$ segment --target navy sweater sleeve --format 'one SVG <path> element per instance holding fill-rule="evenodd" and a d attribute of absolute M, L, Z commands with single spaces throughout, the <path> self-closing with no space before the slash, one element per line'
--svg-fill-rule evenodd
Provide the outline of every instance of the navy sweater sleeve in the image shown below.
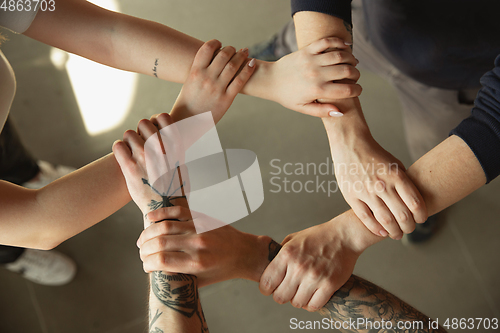
<path fill-rule="evenodd" d="M 291 0 L 292 17 L 296 13 L 300 11 L 307 11 L 318 12 L 334 16 L 342 19 L 352 25 L 351 12 L 351 0 Z"/>
<path fill-rule="evenodd" d="M 495 61 L 495 68 L 484 75 L 480 81 L 483 87 L 479 92 L 474 103 L 471 116 L 464 120 L 450 133 L 458 136 L 464 140 L 474 153 L 481 165 L 485 173 L 488 183 L 500 174 L 500 54 Z"/>

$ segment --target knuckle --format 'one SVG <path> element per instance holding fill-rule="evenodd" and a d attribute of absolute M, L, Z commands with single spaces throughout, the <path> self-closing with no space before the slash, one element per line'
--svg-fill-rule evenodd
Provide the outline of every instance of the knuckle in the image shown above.
<path fill-rule="evenodd" d="M 345 85 L 342 85 L 340 91 L 340 95 L 345 96 L 343 97 L 348 97 L 352 95 L 353 93 L 353 89 L 352 85 L 347 84 L 343 84 Z"/>
<path fill-rule="evenodd" d="M 338 51 L 332 51 L 331 54 L 334 62 L 337 63 L 341 63 L 343 61 L 343 57 L 342 52 Z"/>
<path fill-rule="evenodd" d="M 228 64 L 227 62 L 226 69 L 232 72 L 234 72 L 238 70 L 239 69 L 239 65 L 238 67 L 234 62 L 229 62 Z"/>
<path fill-rule="evenodd" d="M 156 257 L 156 261 L 157 267 L 160 267 L 164 269 L 166 266 L 168 258 L 168 256 L 163 253 L 159 253 Z"/>
<path fill-rule="evenodd" d="M 283 304 L 285 303 L 284 299 L 280 296 L 278 296 L 275 294 L 274 293 L 273 298 L 275 301 L 276 302 L 279 304 Z"/>
<path fill-rule="evenodd" d="M 406 211 L 400 211 L 398 215 L 399 215 L 398 220 L 401 222 L 408 222 L 410 219 L 409 213 Z"/>
<path fill-rule="evenodd" d="M 385 226 L 392 224 L 393 220 L 388 215 L 384 214 L 378 218 L 379 223 L 380 223 Z"/>
<path fill-rule="evenodd" d="M 182 207 L 180 206 L 172 206 L 174 207 L 170 207 L 170 214 L 168 214 L 172 217 L 178 218 L 179 217 L 182 215 Z"/>
<path fill-rule="evenodd" d="M 239 76 L 234 79 L 232 84 L 237 87 L 239 87 L 243 86 L 244 82 L 242 78 Z"/>
<path fill-rule="evenodd" d="M 159 237 L 155 239 L 155 245 L 157 249 L 162 250 L 166 247 L 167 243 L 167 240 L 163 237 Z"/>

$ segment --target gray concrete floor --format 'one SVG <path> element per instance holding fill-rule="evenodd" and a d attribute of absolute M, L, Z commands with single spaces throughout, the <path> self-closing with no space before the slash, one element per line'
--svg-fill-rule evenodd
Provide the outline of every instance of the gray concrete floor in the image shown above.
<path fill-rule="evenodd" d="M 147 277 L 142 270 L 135 242 L 142 229 L 141 213 L 131 203 L 106 220 L 60 245 L 57 249 L 69 255 L 77 262 L 79 270 L 74 281 L 63 287 L 46 287 L 33 284 L 6 270 L 0 270 L 0 333 L 51 332 L 113 333 L 146 332 Z M 498 197 L 500 183 L 497 179 L 446 211 L 446 224 L 438 235 L 427 244 L 417 247 L 405 247 L 400 242 L 387 240 L 367 250 L 359 259 L 355 272 L 389 290 L 430 316 L 441 318 L 500 318 L 500 290 L 498 286 L 500 242 L 500 207 Z M 119 127 L 97 136 L 91 136 L 86 132 L 66 71 L 56 69 L 50 60 L 51 48 L 24 37 L 6 33 L 11 40 L 1 48 L 14 67 L 18 82 L 17 95 L 12 108 L 12 116 L 20 129 L 24 141 L 37 157 L 51 162 L 79 167 L 110 152 L 113 141 L 120 138 L 125 130 L 135 127 L 138 121 L 155 113 L 169 110 L 181 86 L 140 75 L 131 112 Z M 258 234 L 267 234 L 280 241 L 288 234 L 331 219 L 348 208 L 339 192 L 328 198 L 324 193 L 272 193 L 270 160 L 295 163 L 324 162 L 330 153 L 321 122 L 317 119 L 292 112 L 275 103 L 240 95 L 217 128 L 224 148 L 246 148 L 256 152 L 260 163 L 265 189 L 265 203 L 254 214 L 234 224 L 236 228 Z M 220 0 L 146 1 L 121 0 L 121 12 L 164 23 L 203 40 L 215 38 L 239 48 L 252 45 L 267 38 L 289 20 L 289 1 L 238 1 Z M 319 320 L 319 315 L 295 309 L 289 304 L 281 306 L 260 294 L 256 282 L 234 280 L 201 289 L 202 301 L 211 332 L 290 332 L 289 322 L 292 317 L 302 320 Z M 360 82 L 364 88 L 361 100 L 374 136 L 384 147 L 408 165 L 410 160 L 404 142 L 399 102 L 388 84 L 371 73 L 363 72 Z M 289 180 L 310 180 L 315 176 L 298 176 Z"/>

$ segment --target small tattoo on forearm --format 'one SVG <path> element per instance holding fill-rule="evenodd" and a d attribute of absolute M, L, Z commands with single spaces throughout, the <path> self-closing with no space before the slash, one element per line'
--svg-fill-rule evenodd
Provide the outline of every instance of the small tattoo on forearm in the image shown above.
<path fill-rule="evenodd" d="M 157 79 L 158 77 L 157 73 L 158 63 L 159 59 L 155 59 L 155 61 L 153 69 L 153 74 Z"/>
<path fill-rule="evenodd" d="M 270 240 L 272 241 L 269 244 L 269 249 L 268 260 L 271 262 L 277 255 L 280 250 L 281 250 L 282 246 L 275 241 L 274 240 Z"/>

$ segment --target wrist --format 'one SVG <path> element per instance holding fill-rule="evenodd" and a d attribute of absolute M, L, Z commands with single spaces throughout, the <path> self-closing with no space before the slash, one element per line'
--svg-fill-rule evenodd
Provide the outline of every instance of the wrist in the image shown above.
<path fill-rule="evenodd" d="M 383 240 L 384 238 L 373 234 L 364 226 L 351 209 L 330 221 L 330 223 L 335 223 L 335 227 L 342 239 L 343 246 L 351 250 L 359 255 L 369 247 Z"/>
<path fill-rule="evenodd" d="M 328 138 L 333 159 L 334 158 L 346 150 L 351 150 L 355 148 L 358 148 L 360 143 L 364 143 L 373 140 L 372 136 L 361 109 L 358 98 L 351 99 L 341 100 L 335 102 L 336 105 L 344 115 L 340 118 L 332 117 L 326 117 L 322 119 Z"/>
<path fill-rule="evenodd" d="M 242 262 L 243 265 L 240 271 L 238 278 L 241 278 L 257 282 L 259 282 L 262 274 L 269 263 L 269 245 L 273 239 L 267 236 L 258 236 L 250 234 L 245 234 L 243 252 L 241 258 L 245 258 Z"/>
<path fill-rule="evenodd" d="M 272 81 L 273 79 L 273 69 L 275 66 L 275 62 L 268 62 L 256 59 L 255 66 L 255 70 L 251 77 L 241 91 L 241 93 L 252 96 L 274 101 L 275 97 L 273 91 L 274 85 Z"/>

